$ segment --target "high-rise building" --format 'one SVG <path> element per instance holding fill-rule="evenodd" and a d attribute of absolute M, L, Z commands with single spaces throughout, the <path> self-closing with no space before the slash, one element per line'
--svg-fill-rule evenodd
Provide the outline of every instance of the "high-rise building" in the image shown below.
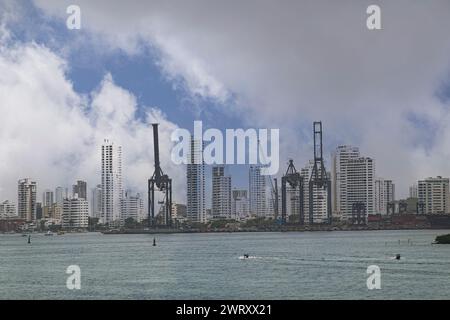
<path fill-rule="evenodd" d="M 121 225 L 125 225 L 125 221 L 130 218 L 137 222 L 141 222 L 144 217 L 144 201 L 140 194 L 138 193 L 134 195 L 130 192 L 126 191 L 123 198 L 121 200 Z"/>
<path fill-rule="evenodd" d="M 96 186 L 96 187 L 92 189 L 91 206 L 91 217 L 96 218 L 101 218 L 102 206 L 102 188 L 100 184 Z"/>
<path fill-rule="evenodd" d="M 212 212 L 213 218 L 218 219 L 227 219 L 231 218 L 231 176 L 225 174 L 225 165 L 216 165 L 212 167 Z"/>
<path fill-rule="evenodd" d="M 75 229 L 83 228 L 87 228 L 88 226 L 89 207 L 87 199 L 78 198 L 76 195 L 72 198 L 68 198 L 64 199 L 63 205 L 62 216 L 62 227 L 66 229 L 70 229 L 77 228 Z"/>
<path fill-rule="evenodd" d="M 55 201 L 59 207 L 60 205 L 61 209 L 63 206 L 63 202 L 66 197 L 64 193 L 64 188 L 60 187 L 57 187 L 55 190 Z"/>
<path fill-rule="evenodd" d="M 82 181 L 78 180 L 76 185 L 73 185 L 73 190 L 72 194 L 74 195 L 77 194 L 79 199 L 86 199 L 87 201 L 87 183 L 84 181 Z"/>
<path fill-rule="evenodd" d="M 424 204 L 424 214 L 446 214 L 450 213 L 450 205 L 449 182 L 449 178 L 444 178 L 440 176 L 434 178 L 430 177 L 424 180 L 418 181 L 418 195 L 419 203 Z"/>
<path fill-rule="evenodd" d="M 352 206 L 356 203 L 364 203 L 366 215 L 374 214 L 375 206 L 375 192 L 374 188 L 375 184 L 375 164 L 373 159 L 368 157 L 360 157 L 358 158 L 353 158 L 348 160 L 346 166 L 346 202 L 347 208 L 343 213 L 345 218 L 350 219 L 352 215 Z"/>
<path fill-rule="evenodd" d="M 384 215 L 388 213 L 387 208 L 387 204 L 395 201 L 395 184 L 390 180 L 386 180 L 382 178 L 379 178 L 375 180 L 375 213 Z"/>
<path fill-rule="evenodd" d="M 314 223 L 323 223 L 328 221 L 328 193 L 326 188 L 321 188 L 317 185 L 313 185 L 313 219 Z M 303 210 L 305 219 L 305 223 L 309 223 L 309 219 L 307 218 L 309 215 L 309 200 L 310 196 L 309 189 L 309 183 L 313 169 L 314 165 L 314 161 L 310 160 L 306 166 L 301 169 L 300 173 L 303 178 L 304 187 L 303 202 Z M 299 206 L 299 200 L 298 199 L 294 205 Z M 295 195 L 297 199 L 298 191 Z"/>
<path fill-rule="evenodd" d="M 47 189 L 47 190 L 44 191 L 42 199 L 42 206 L 45 207 L 50 207 L 53 205 L 54 201 L 54 195 L 53 191 Z"/>
<path fill-rule="evenodd" d="M 250 214 L 259 217 L 265 217 L 267 213 L 266 180 L 265 176 L 261 174 L 261 166 L 257 165 L 251 165 L 249 169 L 249 206 Z"/>
<path fill-rule="evenodd" d="M 412 198 L 418 198 L 418 188 L 417 184 L 413 184 L 413 185 L 409 187 L 409 197 Z"/>
<path fill-rule="evenodd" d="M 249 214 L 249 208 L 248 191 L 244 189 L 245 190 L 239 189 L 234 189 L 232 192 L 232 218 L 237 219 L 235 220 L 240 220 L 248 218 Z"/>
<path fill-rule="evenodd" d="M 44 218 L 43 213 L 43 207 L 41 202 L 37 202 L 36 205 L 36 216 L 35 214 L 36 220 L 40 220 Z"/>
<path fill-rule="evenodd" d="M 6 200 L 1 203 L 0 204 L 0 218 L 5 218 L 12 217 L 16 216 L 16 208 L 15 204 L 12 203 L 8 200 Z"/>
<path fill-rule="evenodd" d="M 203 145 L 201 141 L 195 140 L 191 136 L 190 150 L 188 154 L 187 175 L 187 219 L 194 222 L 199 222 L 203 223 L 207 221 L 205 198 L 205 167 L 203 157 Z"/>
<path fill-rule="evenodd" d="M 31 180 L 27 178 L 18 181 L 18 214 L 19 218 L 25 219 L 27 221 L 32 221 L 36 220 L 36 197 L 37 187 L 36 182 L 31 181 Z"/>
<path fill-rule="evenodd" d="M 105 224 L 116 225 L 120 225 L 121 207 L 121 200 L 123 195 L 122 182 L 122 150 L 121 146 L 118 146 L 106 139 L 105 139 L 101 148 L 102 152 L 101 164 L 102 174 L 102 181 L 101 185 L 102 193 L 102 212 L 100 221 Z"/>
<path fill-rule="evenodd" d="M 332 213 L 333 217 L 340 218 L 346 213 L 347 209 L 347 178 L 346 167 L 347 163 L 350 159 L 359 158 L 359 148 L 347 145 L 343 145 L 337 147 L 335 151 L 332 154 L 332 165 L 331 176 L 332 184 L 331 188 L 332 194 Z"/>

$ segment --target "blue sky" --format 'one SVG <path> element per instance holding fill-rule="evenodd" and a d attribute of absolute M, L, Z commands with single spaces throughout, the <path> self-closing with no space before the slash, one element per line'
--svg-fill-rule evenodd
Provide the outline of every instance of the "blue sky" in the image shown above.
<path fill-rule="evenodd" d="M 19 84 L 25 98 L 35 96 L 50 105 L 54 102 L 88 99 L 80 104 L 93 109 L 97 100 L 116 111 L 120 106 L 113 99 L 125 104 L 124 110 L 133 110 L 128 93 L 137 99 L 136 117 L 142 122 L 129 127 L 124 122 L 113 134 L 122 134 L 129 145 L 130 159 L 140 159 L 130 163 L 130 187 L 142 186 L 142 170 L 152 171 L 148 165 L 146 149 L 151 149 L 151 143 L 138 134 L 147 130 L 144 117 L 153 107 L 165 114 L 161 130 L 166 135 L 174 125 L 192 130 L 194 120 L 203 120 L 205 128 L 280 128 L 280 175 L 284 170 L 288 158 L 294 158 L 297 169 L 303 167 L 312 156 L 312 121 L 323 120 L 325 156 L 329 164 L 329 154 L 339 144 L 350 144 L 359 146 L 363 154 L 376 158 L 377 176 L 394 179 L 400 194 L 406 194 L 409 185 L 426 176 L 450 175 L 448 160 L 450 155 L 449 98 L 450 51 L 448 1 L 436 1 L 433 7 L 423 3 L 411 5 L 408 1 L 380 1 L 385 26 L 381 32 L 368 31 L 365 26 L 367 1 L 344 0 L 340 3 L 298 1 L 282 6 L 272 2 L 250 0 L 237 4 L 222 3 L 198 0 L 182 1 L 169 6 L 159 1 L 78 1 L 82 9 L 83 30 L 68 30 L 65 25 L 67 1 L 46 0 L 22 1 L 0 0 L 2 24 L 11 35 L 9 41 L 2 43 L 3 73 L 27 72 L 34 69 L 21 60 L 27 54 L 17 57 L 20 63 L 8 58 L 8 53 L 18 48 L 29 48 L 30 57 L 37 57 L 36 70 L 57 70 L 53 58 L 58 57 L 66 64 L 65 79 L 56 78 L 49 83 L 35 75 L 35 91 L 26 92 L 26 83 Z M 60 135 L 67 139 L 84 134 L 84 144 L 74 152 L 63 151 L 48 160 L 49 147 L 34 156 L 43 166 L 36 169 L 24 162 L 15 169 L 0 170 L 0 179 L 12 184 L 23 175 L 35 175 L 43 181 L 42 186 L 49 187 L 59 182 L 44 175 L 46 160 L 56 163 L 73 155 L 76 160 L 87 154 L 94 159 L 97 152 L 90 139 L 111 133 L 107 123 L 97 127 L 89 110 L 84 110 L 85 117 L 75 118 L 73 125 L 61 130 Z M 31 143 L 26 136 L 18 143 L 16 130 L 30 124 L 26 119 L 0 131 L 6 152 L 12 152 L 12 145 L 22 145 L 22 149 L 13 154 L 16 159 L 28 157 L 25 146 Z M 97 167 L 81 170 L 82 165 L 69 174 L 66 167 L 60 167 L 66 185 L 77 175 L 92 175 Z M 235 186 L 247 187 L 246 167 L 231 166 Z M 38 93 L 59 86 L 66 96 L 60 98 L 57 90 L 42 98 Z M 18 112 L 33 113 L 25 101 L 17 101 Z M 413 22 L 427 20 L 431 11 L 435 19 L 426 25 Z M 75 94 L 64 89 L 67 82 L 72 83 Z M 41 126 L 50 127 L 60 119 L 55 118 Z M 60 143 L 49 132 L 44 135 L 54 143 Z M 70 103 L 61 109 L 69 114 L 72 107 Z M 171 164 L 165 170 L 180 174 Z M 84 132 L 76 132 L 76 127 L 84 127 Z M 37 42 L 38 48 L 29 46 Z"/>

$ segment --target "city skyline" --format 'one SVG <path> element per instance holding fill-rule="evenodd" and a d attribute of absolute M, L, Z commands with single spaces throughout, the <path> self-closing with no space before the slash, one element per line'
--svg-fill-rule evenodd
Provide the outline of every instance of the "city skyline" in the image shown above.
<path fill-rule="evenodd" d="M 325 150 L 344 144 L 358 145 L 363 153 L 377 159 L 379 172 L 397 182 L 398 195 L 404 197 L 407 189 L 418 177 L 450 175 L 448 164 L 448 99 L 450 95 L 447 63 L 450 47 L 445 41 L 446 5 L 442 2 L 432 8 L 438 17 L 424 27 L 413 23 L 407 29 L 399 22 L 405 14 L 420 22 L 428 9 L 424 3 L 412 8 L 399 2 L 382 5 L 389 14 L 389 32 L 370 32 L 362 23 L 366 17 L 364 4 L 346 5 L 345 16 L 334 16 L 331 12 L 340 11 L 338 4 L 327 4 L 327 11 L 318 3 L 313 6 L 324 15 L 320 21 L 313 20 L 299 2 L 284 7 L 270 4 L 258 15 L 242 3 L 241 14 L 236 18 L 230 5 L 220 8 L 213 4 L 188 6 L 179 11 L 165 10 L 157 4 L 142 4 L 141 10 L 126 8 L 127 15 L 117 20 L 115 10 L 85 1 L 79 3 L 86 21 L 81 30 L 67 30 L 67 1 L 6 1 L 1 2 L 0 67 L 5 79 L 16 79 L 0 83 L 2 95 L 0 108 L 5 125 L 0 128 L 2 163 L 0 170 L 0 198 L 12 198 L 14 194 L 6 186 L 14 184 L 19 177 L 28 176 L 40 181 L 42 186 L 68 185 L 81 176 L 88 180 L 96 175 L 97 149 L 103 138 L 107 137 L 126 147 L 127 184 L 136 189 L 143 184 L 142 177 L 152 171 L 150 123 L 159 121 L 161 145 L 170 144 L 170 135 L 176 127 L 191 129 L 194 120 L 203 120 L 206 126 L 222 129 L 256 127 L 281 128 L 280 159 L 295 158 L 300 165 L 308 162 L 311 152 L 309 123 L 320 118 L 326 126 Z M 313 40 L 314 30 L 329 24 L 339 27 L 329 29 L 331 39 Z M 161 161 L 173 177 L 185 174 L 169 162 L 170 154 L 161 154 Z M 228 21 L 232 16 L 237 24 L 231 30 L 214 21 Z M 246 30 L 256 42 L 245 42 L 238 30 Z M 238 177 L 246 176 L 245 170 L 233 166 L 230 172 Z M 174 193 L 180 195 L 185 193 L 185 184 L 174 184 Z M 423 70 L 422 56 L 428 56 L 429 67 Z M 229 62 L 227 69 L 222 66 L 224 51 Z M 274 18 L 279 28 L 263 23 Z M 207 18 L 197 16 L 205 10 L 211 13 Z M 266 12 L 279 12 L 280 16 L 268 17 Z M 153 24 L 153 18 L 163 24 L 159 28 Z M 243 188 L 246 183 L 236 178 L 236 183 Z M 357 51 L 359 59 L 348 58 Z M 258 32 L 268 36 L 262 42 Z M 202 35 L 201 42 L 192 32 Z M 110 41 L 119 34 L 120 41 Z M 417 36 L 404 38 L 405 33 Z M 224 39 L 220 44 L 212 39 Z M 299 33 L 293 30 L 312 30 Z M 245 16 L 252 16 L 254 24 Z M 339 30 L 346 30 L 346 38 Z M 253 64 L 246 63 L 250 56 Z M 333 39 L 339 39 L 339 47 Z"/>
<path fill-rule="evenodd" d="M 99 218 L 101 223 L 106 223 L 112 226 L 124 225 L 126 218 L 133 218 L 137 221 L 141 221 L 147 217 L 145 202 L 138 192 L 133 195 L 131 190 L 122 187 L 122 148 L 105 138 L 101 148 L 102 160 L 99 164 L 102 169 L 101 179 L 102 183 L 88 189 L 85 181 L 77 180 L 69 193 L 69 189 L 58 186 L 51 190 L 47 188 L 42 192 L 42 201 L 38 201 L 39 188 L 37 183 L 30 178 L 18 179 L 18 191 L 17 206 L 9 199 L 1 199 L 2 216 L 15 216 L 30 221 L 42 219 L 61 220 L 66 227 L 69 219 L 67 211 L 81 212 L 86 216 L 74 224 L 86 227 L 87 216 Z M 212 219 L 234 219 L 239 220 L 244 217 L 274 217 L 273 202 L 274 195 L 269 186 L 273 183 L 269 180 L 280 176 L 264 176 L 260 174 L 261 165 L 249 165 L 248 189 L 241 190 L 233 182 L 233 176 L 228 173 L 228 165 L 206 165 L 201 161 L 187 165 L 186 183 L 191 192 L 187 192 L 184 199 L 174 199 L 174 205 L 187 205 L 186 218 L 194 222 L 206 222 Z M 391 209 L 390 205 L 397 201 L 394 181 L 380 177 L 375 170 L 375 159 L 360 154 L 358 146 L 337 146 L 331 154 L 333 167 L 326 169 L 331 180 L 332 217 L 342 220 L 350 220 L 353 213 L 352 204 L 359 202 L 365 203 L 365 216 L 376 214 L 387 215 L 393 213 L 389 210 L 403 210 L 396 205 Z M 424 204 L 424 213 L 450 213 L 449 179 L 438 176 L 418 179 L 409 189 L 410 197 L 417 197 L 417 201 Z M 313 201 L 314 223 L 325 223 L 327 219 L 326 190 L 314 188 L 313 199 L 323 199 L 319 202 Z M 296 192 L 288 186 L 287 216 L 295 215 L 299 204 Z M 306 187 L 312 174 L 314 161 L 311 160 L 299 171 Z M 195 158 L 202 156 L 202 148 L 192 137 L 190 158 L 193 163 Z M 308 188 L 303 188 L 303 215 L 309 211 L 309 197 Z M 211 168 L 211 190 L 205 191 L 205 168 Z M 211 207 L 206 207 L 205 201 L 207 197 L 211 197 Z M 242 214 L 237 216 L 237 200 Z M 117 190 L 111 189 L 113 185 L 118 185 Z M 103 192 L 109 188 L 111 192 Z M 428 202 L 429 198 L 436 202 Z M 118 207 L 114 211 L 115 202 Z M 111 186 L 109 181 L 115 181 Z M 92 193 L 92 198 L 87 196 Z M 109 207 L 111 212 L 107 213 Z M 112 202 L 107 206 L 108 201 Z"/>

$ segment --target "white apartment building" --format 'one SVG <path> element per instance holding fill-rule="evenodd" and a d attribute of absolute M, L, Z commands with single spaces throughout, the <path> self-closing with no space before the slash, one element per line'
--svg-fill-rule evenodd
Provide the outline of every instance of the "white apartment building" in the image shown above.
<path fill-rule="evenodd" d="M 375 214 L 387 215 L 387 207 L 388 203 L 395 201 L 395 185 L 392 180 L 388 180 L 381 178 L 377 178 L 375 181 Z"/>
<path fill-rule="evenodd" d="M 243 220 L 249 217 L 249 208 L 248 191 L 243 189 L 234 189 L 232 192 L 232 218 L 236 219 L 237 220 Z"/>
<path fill-rule="evenodd" d="M 261 166 L 257 165 L 251 165 L 249 169 L 249 210 L 251 215 L 259 217 L 265 217 L 267 213 L 267 199 L 266 192 L 267 194 L 266 181 L 266 177 L 263 175 L 261 175 Z"/>
<path fill-rule="evenodd" d="M 36 220 L 36 198 L 37 186 L 36 182 L 30 180 L 30 179 L 26 178 L 18 181 L 18 214 L 19 218 L 25 219 L 25 220 L 30 222 Z"/>
<path fill-rule="evenodd" d="M 195 140 L 191 137 L 190 151 L 188 155 L 189 162 L 187 166 L 187 219 L 194 222 L 206 223 L 207 219 L 205 197 L 205 167 L 203 159 L 203 145 L 201 141 Z"/>
<path fill-rule="evenodd" d="M 360 157 L 359 148 L 347 145 L 343 145 L 337 147 L 335 151 L 332 154 L 332 163 L 331 176 L 332 184 L 331 188 L 332 194 L 332 211 L 333 217 L 342 218 L 347 210 L 347 177 L 346 168 L 347 162 L 351 159 Z"/>
<path fill-rule="evenodd" d="M 214 219 L 230 219 L 232 214 L 231 205 L 231 176 L 226 174 L 225 165 L 216 165 L 212 167 L 212 215 Z"/>
<path fill-rule="evenodd" d="M 446 214 L 450 213 L 450 209 L 449 204 L 450 204 L 449 185 L 449 178 L 444 178 L 440 176 L 434 178 L 430 177 L 424 180 L 418 181 L 418 197 L 419 203 L 423 203 L 425 207 L 424 208 L 425 214 Z"/>
<path fill-rule="evenodd" d="M 72 198 L 68 198 L 64 199 L 63 204 L 63 208 L 61 220 L 63 228 L 68 229 L 88 228 L 89 206 L 87 199 L 78 198 L 76 195 Z"/>
<path fill-rule="evenodd" d="M 144 218 L 145 213 L 144 210 L 144 201 L 140 194 L 138 193 L 134 195 L 127 191 L 124 196 L 121 200 L 121 223 L 122 227 L 125 223 L 125 219 L 132 218 L 137 222 L 141 222 Z"/>
<path fill-rule="evenodd" d="M 122 179 L 122 150 L 121 146 L 118 146 L 106 139 L 105 139 L 101 148 L 102 152 L 101 165 L 101 170 L 102 174 L 101 178 L 102 200 L 102 209 L 100 221 L 105 224 L 116 225 L 120 224 L 121 208 L 121 200 L 123 196 Z"/>
<path fill-rule="evenodd" d="M 375 208 L 375 164 L 373 159 L 368 157 L 359 157 L 359 158 L 348 159 L 346 166 L 346 193 L 347 197 L 346 202 L 347 208 L 343 213 L 345 219 L 350 219 L 352 215 L 352 207 L 354 203 L 362 202 L 365 206 L 365 215 L 374 214 Z"/>

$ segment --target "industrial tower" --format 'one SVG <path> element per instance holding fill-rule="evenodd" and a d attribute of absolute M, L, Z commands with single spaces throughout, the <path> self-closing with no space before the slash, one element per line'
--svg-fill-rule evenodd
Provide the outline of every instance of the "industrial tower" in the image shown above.
<path fill-rule="evenodd" d="M 152 177 L 148 181 L 148 219 L 149 227 L 156 226 L 155 215 L 155 185 L 156 187 L 156 191 L 164 192 L 164 201 L 157 202 L 163 206 L 164 222 L 164 226 L 171 226 L 171 219 L 172 197 L 172 181 L 167 174 L 164 174 L 160 166 L 159 155 L 159 148 L 158 127 L 158 123 L 152 124 L 153 129 L 154 151 L 154 156 L 155 170 Z"/>
<path fill-rule="evenodd" d="M 286 189 L 287 183 L 292 187 L 294 191 L 298 191 L 299 203 L 298 210 L 299 224 L 302 225 L 304 224 L 303 201 L 303 193 L 304 189 L 303 182 L 303 177 L 297 171 L 295 167 L 292 159 L 290 159 L 288 167 L 286 173 L 282 178 L 282 184 L 281 188 L 282 196 L 282 223 L 285 224 L 286 222 L 287 198 Z"/>
<path fill-rule="evenodd" d="M 314 186 L 325 189 L 327 192 L 327 217 L 328 223 L 331 223 L 331 182 L 325 168 L 323 157 L 322 129 L 322 122 L 313 122 L 314 146 L 314 164 L 309 183 L 309 223 L 311 226 L 314 222 L 313 216 L 314 204 L 314 194 L 313 196 Z"/>

